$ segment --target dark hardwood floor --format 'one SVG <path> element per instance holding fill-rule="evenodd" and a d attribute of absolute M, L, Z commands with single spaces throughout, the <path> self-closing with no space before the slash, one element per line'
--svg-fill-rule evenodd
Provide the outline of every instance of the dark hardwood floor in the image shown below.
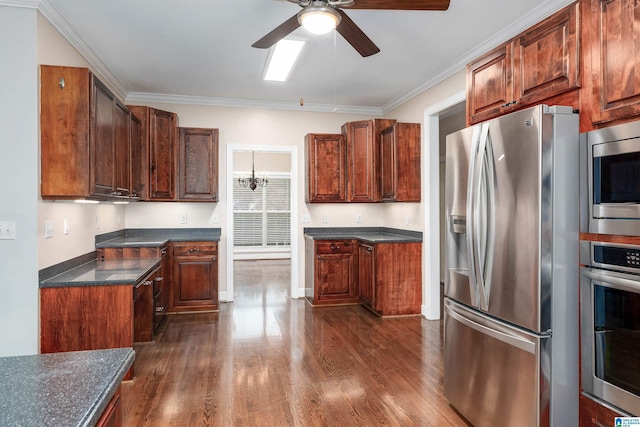
<path fill-rule="evenodd" d="M 135 380 L 122 385 L 123 420 L 126 426 L 467 426 L 443 397 L 442 327 L 440 321 L 428 321 L 419 316 L 381 319 L 359 306 L 346 306 L 313 308 L 302 299 L 294 300 L 288 297 L 289 261 L 237 261 L 235 267 L 235 302 L 221 304 L 220 312 L 167 316 L 154 343 L 136 345 Z"/>

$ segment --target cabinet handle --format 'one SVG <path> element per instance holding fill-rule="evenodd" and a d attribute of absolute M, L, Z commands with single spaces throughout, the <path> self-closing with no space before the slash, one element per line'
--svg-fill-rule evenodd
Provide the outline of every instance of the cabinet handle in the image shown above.
<path fill-rule="evenodd" d="M 190 249 L 189 250 L 190 253 L 195 252 L 199 252 L 202 250 L 195 248 L 197 249 L 192 248 Z"/>
<path fill-rule="evenodd" d="M 373 248 L 372 247 L 368 247 L 367 250 L 370 252 L 372 252 Z"/>
<path fill-rule="evenodd" d="M 162 255 L 166 255 L 167 254 L 167 250 L 165 249 L 164 248 L 161 252 Z"/>
<path fill-rule="evenodd" d="M 340 246 L 338 245 L 331 245 L 330 248 L 335 251 L 335 250 L 339 250 L 340 248 Z"/>
<path fill-rule="evenodd" d="M 122 195 L 122 192 L 118 191 L 112 191 L 111 194 L 115 196 L 119 196 Z"/>
<path fill-rule="evenodd" d="M 152 284 L 153 282 L 150 280 L 146 280 L 148 281 L 144 281 L 142 284 L 145 286 L 148 286 Z"/>
<path fill-rule="evenodd" d="M 510 106 L 518 104 L 518 100 L 514 100 L 514 101 L 509 102 L 501 105 L 501 107 L 505 108 Z"/>
<path fill-rule="evenodd" d="M 165 308 L 163 307 L 156 307 L 155 309 L 156 313 L 161 313 L 163 312 Z"/>
<path fill-rule="evenodd" d="M 159 282 L 162 281 L 163 281 L 163 277 L 161 276 L 157 277 L 156 276 L 155 281 Z"/>

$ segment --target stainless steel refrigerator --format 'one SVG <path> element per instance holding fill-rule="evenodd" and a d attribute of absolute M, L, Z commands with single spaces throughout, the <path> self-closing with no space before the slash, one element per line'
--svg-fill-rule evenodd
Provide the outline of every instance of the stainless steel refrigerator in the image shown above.
<path fill-rule="evenodd" d="M 445 336 L 444 393 L 449 402 L 475 426 L 573 426 L 578 424 L 578 340 L 579 154 L 579 117 L 568 107 L 539 105 L 473 126 L 446 136 L 446 254 L 444 317 Z"/>

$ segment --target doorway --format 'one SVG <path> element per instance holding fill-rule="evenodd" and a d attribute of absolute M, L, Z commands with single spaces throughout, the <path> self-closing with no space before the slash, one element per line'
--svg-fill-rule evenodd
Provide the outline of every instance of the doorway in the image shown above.
<path fill-rule="evenodd" d="M 227 233 L 226 258 L 227 284 L 227 301 L 234 301 L 234 263 L 236 258 L 241 257 L 246 259 L 266 257 L 269 252 L 276 252 L 269 249 L 245 246 L 244 250 L 236 251 L 235 236 L 235 223 L 234 219 L 236 203 L 234 196 L 234 186 L 237 182 L 237 178 L 234 178 L 234 172 L 241 172 L 245 177 L 250 170 L 246 165 L 247 154 L 258 153 L 264 158 L 269 153 L 273 154 L 272 160 L 278 158 L 282 160 L 285 156 L 289 156 L 290 192 L 289 221 L 289 248 L 291 269 L 290 273 L 289 296 L 293 298 L 298 298 L 298 226 L 298 147 L 251 145 L 227 145 Z M 269 171 L 259 163 L 256 163 L 256 176 L 263 177 L 270 172 L 284 172 L 282 171 Z M 265 222 L 270 219 L 264 217 Z M 282 215 L 277 216 L 281 219 Z"/>
<path fill-rule="evenodd" d="M 444 153 L 440 146 L 441 134 L 440 130 L 442 117 L 446 118 L 448 114 L 461 108 L 465 105 L 466 91 L 461 91 L 424 111 L 424 130 L 423 139 L 424 143 L 423 170 L 423 187 L 426 191 L 426 201 L 424 213 L 423 264 L 423 302 L 422 313 L 428 320 L 438 320 L 441 316 L 441 310 L 440 305 L 442 288 L 441 283 L 441 266 L 443 262 L 444 253 L 440 251 L 441 244 L 440 233 L 445 219 L 441 218 L 440 195 L 444 188 L 440 177 L 441 165 L 441 157 Z"/>

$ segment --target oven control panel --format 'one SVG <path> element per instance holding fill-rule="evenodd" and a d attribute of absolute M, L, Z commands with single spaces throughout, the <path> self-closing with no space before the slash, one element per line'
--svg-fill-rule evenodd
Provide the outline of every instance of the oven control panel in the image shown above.
<path fill-rule="evenodd" d="M 640 247 L 625 245 L 613 245 L 609 244 L 605 245 L 597 243 L 593 245 L 593 261 L 598 264 L 609 266 L 624 267 L 628 270 L 640 273 Z"/>

